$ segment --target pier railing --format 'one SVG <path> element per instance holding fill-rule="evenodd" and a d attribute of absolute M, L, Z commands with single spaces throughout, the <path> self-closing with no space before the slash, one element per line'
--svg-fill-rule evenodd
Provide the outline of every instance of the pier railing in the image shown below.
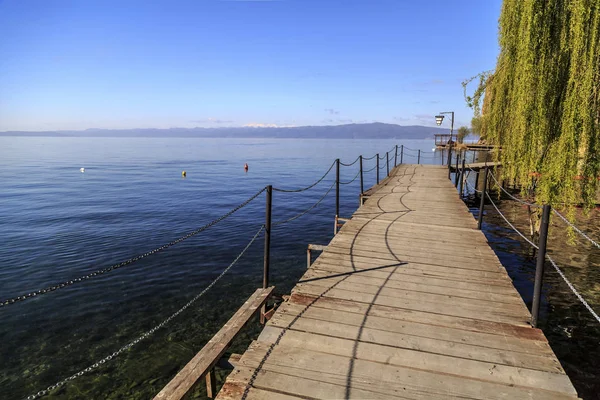
<path fill-rule="evenodd" d="M 214 368 L 218 365 L 232 365 L 223 356 L 235 338 L 254 315 L 259 313 L 261 323 L 265 323 L 274 312 L 276 305 L 268 306 L 269 300 L 278 297 L 274 292 L 274 287 L 270 285 L 270 270 L 272 229 L 302 217 L 317 207 L 335 187 L 336 200 L 335 204 L 334 233 L 338 231 L 345 219 L 340 217 L 340 194 L 341 186 L 348 185 L 360 178 L 360 202 L 365 198 L 364 182 L 366 174 L 374 171 L 376 184 L 381 183 L 381 170 L 389 177 L 392 170 L 407 157 L 413 157 L 416 152 L 417 162 L 421 162 L 421 150 L 415 150 L 396 145 L 387 152 L 368 157 L 360 156 L 349 164 L 336 159 L 325 173 L 316 181 L 306 187 L 291 189 L 275 187 L 271 185 L 262 188 L 246 200 L 223 215 L 171 242 L 121 262 L 66 281 L 0 301 L 0 308 L 14 305 L 30 299 L 48 294 L 66 287 L 91 280 L 97 277 L 120 269 L 152 255 L 163 251 L 205 231 L 224 220 L 254 201 L 264 192 L 265 196 L 265 222 L 259 227 L 245 247 L 219 275 L 199 293 L 182 307 L 162 322 L 116 351 L 75 374 L 65 378 L 52 385 L 29 396 L 30 400 L 40 398 L 60 388 L 83 375 L 91 373 L 167 325 L 176 317 L 196 302 L 218 282 L 221 278 L 231 270 L 264 232 L 263 276 L 262 284 L 235 314 L 203 348 L 155 398 L 160 399 L 179 399 L 193 387 L 197 381 L 206 378 L 207 394 L 212 398 L 216 393 Z M 286 219 L 272 222 L 273 192 L 292 193 L 300 193 L 314 188 L 327 178 L 335 166 L 336 178 L 324 195 L 308 208 Z M 341 180 L 340 171 L 342 167 L 351 167 L 358 163 L 358 170 L 352 179 L 345 181 Z M 370 160 L 374 165 L 367 169 L 364 164 Z"/>
<path fill-rule="evenodd" d="M 574 286 L 556 262 L 547 252 L 547 243 L 551 214 L 555 215 L 581 237 L 600 250 L 600 245 L 558 211 L 547 204 L 539 204 L 528 202 L 513 195 L 498 181 L 495 175 L 495 169 L 501 165 L 496 162 L 488 164 L 487 160 L 483 165 L 478 165 L 476 170 L 466 164 L 464 154 L 459 168 L 459 152 L 456 156 L 455 179 L 455 185 L 458 189 L 460 198 L 464 196 L 464 187 L 472 189 L 472 192 L 479 195 L 478 229 L 482 229 L 485 212 L 485 205 L 487 201 L 512 230 L 537 251 L 536 260 L 536 265 L 531 313 L 532 314 L 531 325 L 536 328 L 539 323 L 539 318 L 543 281 L 546 267 L 545 266 L 547 260 L 578 300 L 598 323 L 600 323 L 600 317 Z M 541 209 L 541 221 L 537 243 L 518 230 L 512 222 L 502 213 L 490 194 L 490 183 L 494 184 L 493 188 L 509 198 L 531 209 Z M 476 183 L 482 170 L 483 172 L 482 190 L 477 189 L 478 183 L 473 187 L 469 184 L 466 173 L 471 172 L 476 174 Z"/>

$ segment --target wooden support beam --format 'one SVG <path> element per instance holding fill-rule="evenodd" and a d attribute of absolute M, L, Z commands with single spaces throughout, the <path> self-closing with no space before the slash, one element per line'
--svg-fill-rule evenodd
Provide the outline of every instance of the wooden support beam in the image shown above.
<path fill-rule="evenodd" d="M 217 390 L 216 383 L 216 378 L 214 370 L 214 368 L 212 368 L 206 375 L 205 377 L 206 381 L 207 397 L 210 398 L 214 398 L 216 395 Z"/>
<path fill-rule="evenodd" d="M 154 398 L 156 400 L 179 400 L 192 388 L 197 381 L 211 372 L 214 367 L 226 351 L 236 337 L 251 318 L 267 301 L 275 287 L 270 287 L 265 289 L 257 289 L 232 317 L 194 357 Z M 207 376 L 207 385 L 209 384 L 209 379 Z"/>

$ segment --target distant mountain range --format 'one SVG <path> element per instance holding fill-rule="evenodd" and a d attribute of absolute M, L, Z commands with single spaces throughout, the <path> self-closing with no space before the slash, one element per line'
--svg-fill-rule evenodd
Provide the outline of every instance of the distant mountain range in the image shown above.
<path fill-rule="evenodd" d="M 236 138 L 305 138 L 328 139 L 430 139 L 437 133 L 449 133 L 448 129 L 415 125 L 411 126 L 403 126 L 394 124 L 378 123 L 367 123 L 363 124 L 351 124 L 331 126 L 272 127 L 240 127 L 218 128 L 181 128 L 159 129 L 122 129 L 118 130 L 100 129 L 89 129 L 82 131 L 41 131 L 37 132 L 25 131 L 14 131 L 0 132 L 0 136 L 19 136 L 70 137 L 173 137 Z"/>

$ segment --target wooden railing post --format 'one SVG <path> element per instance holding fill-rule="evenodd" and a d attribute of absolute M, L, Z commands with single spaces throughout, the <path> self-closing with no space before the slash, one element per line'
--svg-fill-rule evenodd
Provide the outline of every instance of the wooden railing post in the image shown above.
<path fill-rule="evenodd" d="M 536 267 L 533 298 L 532 309 L 532 317 L 531 324 L 533 328 L 537 327 L 541 302 L 541 292 L 543 281 L 545 259 L 546 257 L 546 250 L 548 231 L 550 213 L 551 207 L 548 205 L 544 205 L 543 208 L 538 245 L 538 249 Z"/>
<path fill-rule="evenodd" d="M 360 190 L 361 196 L 364 192 L 364 187 L 363 168 L 363 157 L 361 154 L 359 157 L 360 175 Z"/>
<path fill-rule="evenodd" d="M 268 185 L 266 191 L 265 227 L 264 255 L 263 282 L 263 289 L 269 287 L 270 254 L 271 232 L 272 199 L 272 185 Z M 261 308 L 260 320 L 262 325 L 266 322 L 264 317 L 266 310 L 266 305 L 263 305 Z"/>
<path fill-rule="evenodd" d="M 403 162 L 403 153 L 404 145 L 401 145 L 401 155 L 400 164 L 404 163 Z"/>
<path fill-rule="evenodd" d="M 463 188 L 465 176 L 465 158 L 463 158 L 462 161 L 462 165 L 460 177 L 460 183 L 459 188 L 460 186 L 459 193 L 459 197 L 462 198 L 463 196 Z"/>
<path fill-rule="evenodd" d="M 419 148 L 418 153 L 418 163 L 416 164 L 420 164 L 421 151 Z"/>
<path fill-rule="evenodd" d="M 398 145 L 396 145 L 395 148 L 394 166 L 395 168 L 397 165 L 398 149 Z"/>
<path fill-rule="evenodd" d="M 482 225 L 484 209 L 485 198 L 487 190 L 488 176 L 488 168 L 487 166 L 484 168 L 483 187 L 481 194 L 479 211 L 478 220 L 478 229 L 480 230 L 482 229 Z"/>
<path fill-rule="evenodd" d="M 376 181 L 378 185 L 380 180 L 379 177 L 379 153 L 377 153 L 376 156 L 377 161 L 376 162 Z"/>

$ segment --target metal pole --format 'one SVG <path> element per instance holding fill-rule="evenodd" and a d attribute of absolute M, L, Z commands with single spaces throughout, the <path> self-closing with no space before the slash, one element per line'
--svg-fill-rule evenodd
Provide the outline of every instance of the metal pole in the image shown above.
<path fill-rule="evenodd" d="M 389 176 L 389 152 L 386 152 L 386 164 L 387 176 Z"/>
<path fill-rule="evenodd" d="M 455 187 L 458 187 L 459 171 L 459 153 L 457 153 L 456 156 L 455 176 Z"/>
<path fill-rule="evenodd" d="M 477 151 L 473 150 L 473 157 L 472 162 L 475 163 L 476 159 L 476 152 Z"/>
<path fill-rule="evenodd" d="M 441 165 L 443 166 L 445 164 L 444 159 L 444 153 L 445 153 L 442 149 L 441 154 Z"/>
<path fill-rule="evenodd" d="M 340 187 L 340 158 L 336 159 L 336 213 L 335 211 L 336 219 L 339 215 L 339 211 L 340 203 L 339 197 L 340 193 L 339 187 Z"/>
<path fill-rule="evenodd" d="M 398 145 L 396 145 L 395 148 L 394 166 L 395 167 L 397 166 L 398 150 Z"/>
<path fill-rule="evenodd" d="M 462 199 L 463 194 L 463 190 L 465 171 L 465 160 L 463 157 L 462 162 L 462 167 L 460 177 L 460 182 L 459 197 L 461 197 Z"/>
<path fill-rule="evenodd" d="M 484 169 L 483 186 L 481 194 L 480 205 L 479 209 L 478 222 L 478 228 L 480 231 L 482 227 L 484 208 L 485 198 L 487 190 L 488 174 L 488 168 L 487 165 Z"/>
<path fill-rule="evenodd" d="M 404 145 L 401 145 L 401 157 L 400 164 L 404 163 L 403 162 L 403 153 Z"/>
<path fill-rule="evenodd" d="M 419 148 L 418 153 L 418 164 L 420 164 L 420 161 L 421 151 Z"/>
<path fill-rule="evenodd" d="M 550 213 L 551 207 L 548 205 L 543 205 L 542 220 L 540 230 L 538 245 L 538 250 L 536 268 L 533 299 L 532 310 L 532 317 L 531 324 L 534 328 L 537 327 L 541 298 L 541 290 L 543 281 L 545 257 L 546 257 L 546 248 Z"/>
<path fill-rule="evenodd" d="M 364 193 L 364 189 L 363 170 L 363 157 L 361 154 L 359 157 L 360 175 L 360 193 L 362 194 Z"/>
<path fill-rule="evenodd" d="M 265 230 L 264 253 L 264 263 L 263 284 L 263 288 L 267 288 L 269 285 L 269 278 L 270 256 L 271 227 L 272 196 L 272 185 L 268 185 L 266 191 L 266 199 L 265 222 Z"/>
<path fill-rule="evenodd" d="M 452 139 L 453 135 L 454 117 L 454 113 L 452 110 L 451 115 L 452 115 L 451 122 L 451 130 L 449 146 L 448 155 L 448 179 L 450 179 L 451 173 L 452 153 Z"/>
<path fill-rule="evenodd" d="M 376 156 L 377 159 L 376 164 L 376 181 L 378 185 L 380 180 L 379 175 L 379 153 L 377 153 Z"/>

